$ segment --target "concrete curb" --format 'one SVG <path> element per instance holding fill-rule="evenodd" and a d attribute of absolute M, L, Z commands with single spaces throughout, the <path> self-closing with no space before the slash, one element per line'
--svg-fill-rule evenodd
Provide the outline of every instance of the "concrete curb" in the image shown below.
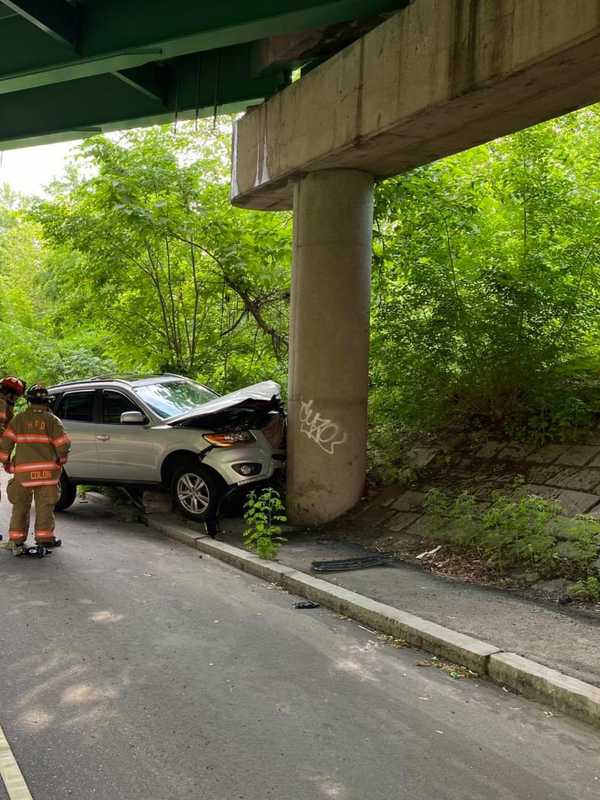
<path fill-rule="evenodd" d="M 157 519 L 149 515 L 146 520 L 149 526 L 164 533 L 170 538 L 195 548 L 249 574 L 276 584 L 293 593 L 311 600 L 380 631 L 406 641 L 412 646 L 445 658 L 490 679 L 496 683 L 596 726 L 600 726 L 600 689 L 596 687 L 513 653 L 508 653 L 493 645 L 455 631 L 289 567 L 260 559 L 256 555 L 197 533 L 182 525 Z"/>
<path fill-rule="evenodd" d="M 465 666 L 481 675 L 486 673 L 487 661 L 491 654 L 499 652 L 498 648 L 486 643 L 405 612 L 299 571 L 294 571 L 283 578 L 282 585 L 291 592 L 306 597 L 382 632 L 404 640 L 410 644 Z"/>
<path fill-rule="evenodd" d="M 488 664 L 488 675 L 493 681 L 534 699 L 541 699 L 558 710 L 576 717 L 596 726 L 600 725 L 600 689 L 592 685 L 513 653 L 503 653 L 492 654 Z"/>

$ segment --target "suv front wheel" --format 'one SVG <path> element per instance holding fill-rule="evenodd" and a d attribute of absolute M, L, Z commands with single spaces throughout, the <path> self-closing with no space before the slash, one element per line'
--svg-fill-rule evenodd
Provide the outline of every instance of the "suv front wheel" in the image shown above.
<path fill-rule="evenodd" d="M 174 473 L 171 484 L 171 494 L 174 507 L 190 519 L 197 521 L 203 521 L 207 519 L 213 519 L 216 515 L 218 507 L 220 494 L 217 482 L 210 472 L 202 467 L 190 464 L 179 468 Z"/>

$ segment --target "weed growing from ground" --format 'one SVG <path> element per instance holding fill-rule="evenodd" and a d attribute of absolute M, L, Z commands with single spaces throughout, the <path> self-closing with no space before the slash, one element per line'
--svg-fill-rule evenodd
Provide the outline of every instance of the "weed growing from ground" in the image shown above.
<path fill-rule="evenodd" d="M 589 573 L 600 552 L 600 522 L 584 515 L 570 520 L 559 503 L 517 491 L 511 496 L 499 493 L 493 493 L 491 505 L 482 504 L 470 493 L 464 492 L 456 497 L 450 497 L 435 488 L 428 493 L 425 504 L 426 512 L 430 515 L 429 536 L 434 542 L 441 542 L 458 552 L 475 551 L 499 574 L 507 574 L 518 569 L 528 569 L 544 577 L 566 577 L 578 581 L 576 590 L 593 598 L 599 580 Z"/>
<path fill-rule="evenodd" d="M 600 581 L 595 576 L 591 576 L 583 580 L 578 581 L 569 587 L 568 594 L 571 599 L 583 602 L 596 602 L 600 601 Z"/>
<path fill-rule="evenodd" d="M 284 505 L 278 492 L 272 488 L 268 488 L 258 494 L 254 490 L 249 494 L 245 504 L 244 521 L 245 519 L 244 543 L 247 547 L 258 554 L 260 558 L 271 560 L 276 558 L 281 544 L 287 540 L 281 536 L 281 524 L 287 522 Z"/>

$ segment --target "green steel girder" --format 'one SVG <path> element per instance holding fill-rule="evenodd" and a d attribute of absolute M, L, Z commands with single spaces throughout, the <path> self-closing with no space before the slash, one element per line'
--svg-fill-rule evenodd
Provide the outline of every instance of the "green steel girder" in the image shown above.
<path fill-rule="evenodd" d="M 212 49 L 260 39 L 272 35 L 291 32 L 394 10 L 406 5 L 406 0 L 228 0 L 220 2 L 211 2 L 192 0 L 95 0 L 84 7 L 82 17 L 81 50 L 83 54 L 96 55 L 106 52 L 157 45 L 163 47 L 169 57 L 204 49 Z"/>
<path fill-rule="evenodd" d="M 224 2 L 202 2 L 195 0 L 90 0 L 81 6 L 71 7 L 63 0 L 0 0 L 6 6 L 19 11 L 20 16 L 0 20 L 0 94 L 101 74 L 196 52 L 221 48 L 305 29 L 396 10 L 412 0 L 274 0 L 228 0 Z M 61 24 L 63 9 L 72 14 L 72 22 Z"/>
<path fill-rule="evenodd" d="M 63 0 L 3 0 L 4 5 L 43 32 L 62 44 L 76 47 L 78 38 L 79 26 L 79 9 L 69 5 Z"/>
<path fill-rule="evenodd" d="M 287 83 L 287 67 L 284 63 L 263 74 L 256 74 L 256 50 L 260 40 L 397 11 L 414 0 L 205 0 L 0 0 L 0 149 L 77 138 L 100 131 L 168 121 L 177 116 L 185 117 L 241 108 L 270 96 Z"/>
<path fill-rule="evenodd" d="M 127 85 L 151 99 L 160 103 L 166 105 L 168 99 L 169 87 L 167 70 L 153 63 L 151 63 L 132 69 L 117 71 L 112 74 Z"/>
<path fill-rule="evenodd" d="M 164 65 L 149 65 L 143 68 L 124 71 L 119 75 L 109 74 L 7 94 L 0 98 L 0 149 L 10 149 L 20 146 L 82 138 L 103 131 L 172 121 L 177 117 L 211 116 L 217 106 L 219 112 L 237 110 L 270 95 L 284 83 L 285 77 L 282 73 L 256 78 L 251 76 L 252 46 L 243 45 L 219 51 L 212 51 L 175 59 Z"/>

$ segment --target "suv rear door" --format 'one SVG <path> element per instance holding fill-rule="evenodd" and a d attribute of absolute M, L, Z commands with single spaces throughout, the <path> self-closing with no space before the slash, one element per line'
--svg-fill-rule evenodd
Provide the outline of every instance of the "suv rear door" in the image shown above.
<path fill-rule="evenodd" d="M 99 479 L 124 483 L 160 483 L 159 452 L 157 434 L 148 423 L 144 424 L 121 424 L 121 413 L 132 411 L 141 412 L 147 418 L 144 411 L 126 391 L 119 388 L 101 389 L 99 416 L 99 422 L 94 426 L 98 447 L 98 460 L 96 474 Z"/>
<path fill-rule="evenodd" d="M 73 479 L 80 478 L 87 481 L 92 478 L 97 477 L 98 455 L 95 425 L 95 421 L 97 417 L 98 393 L 94 390 L 73 390 L 64 392 L 53 411 L 63 422 L 64 426 L 72 441 L 72 446 L 66 470 L 68 476 Z"/>

